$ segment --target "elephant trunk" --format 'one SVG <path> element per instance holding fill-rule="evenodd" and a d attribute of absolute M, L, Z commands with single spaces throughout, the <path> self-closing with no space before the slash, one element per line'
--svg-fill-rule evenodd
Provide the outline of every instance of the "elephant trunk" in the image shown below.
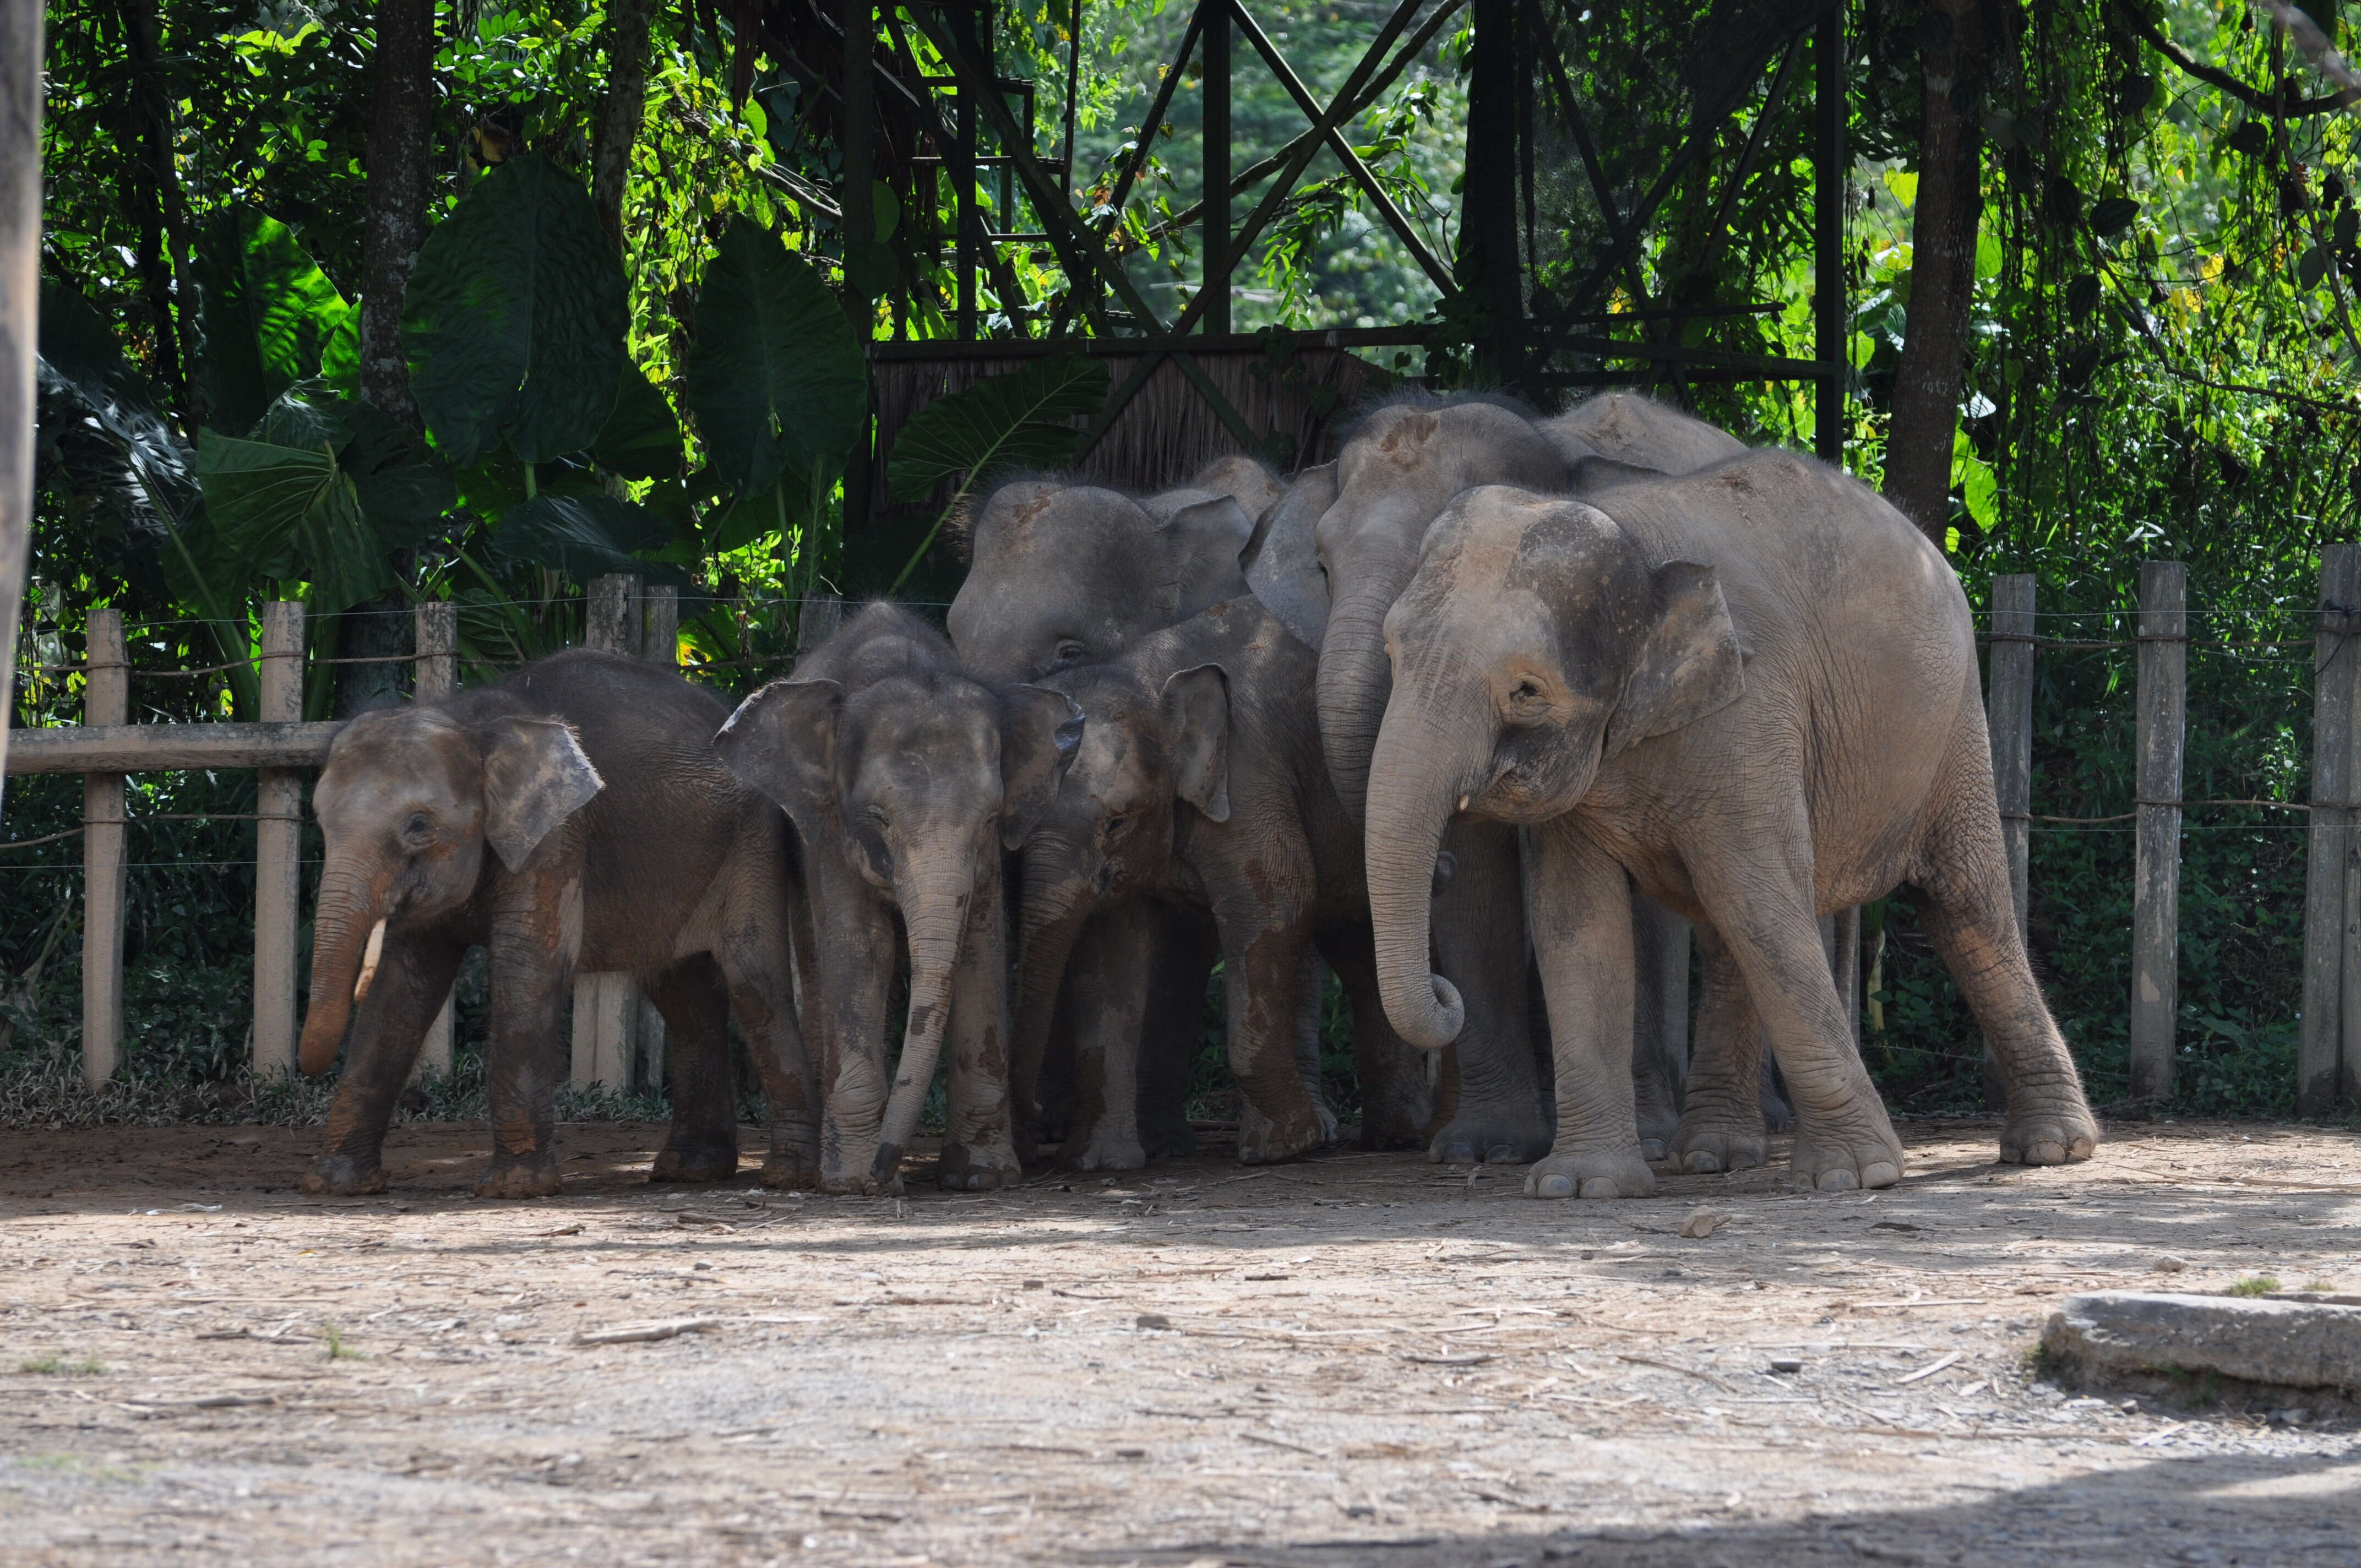
<path fill-rule="evenodd" d="M 1332 607 L 1319 658 L 1316 697 L 1323 746 L 1331 779 L 1355 822 L 1365 822 L 1372 755 L 1385 715 L 1391 685 L 1390 663 L 1384 642 L 1384 621 L 1393 601 L 1395 585 L 1389 580 L 1374 591 L 1359 590 L 1339 596 Z"/>
<path fill-rule="evenodd" d="M 1012 1076 L 1016 1113 L 1027 1123 L 1023 1136 L 1030 1142 L 1030 1120 L 1038 1113 L 1036 1092 L 1065 971 L 1073 948 L 1093 906 L 1084 880 L 1071 870 L 1066 847 L 1038 837 L 1026 847 L 1017 935 L 1017 982 Z"/>
<path fill-rule="evenodd" d="M 956 871 L 930 870 L 899 880 L 910 963 L 909 1002 L 905 1036 L 871 1177 L 880 1184 L 891 1181 L 912 1138 L 939 1060 L 950 1011 L 951 994 L 974 890 L 974 878 L 963 867 Z M 928 858 L 937 866 L 958 861 L 939 849 Z"/>
<path fill-rule="evenodd" d="M 1423 1049 L 1441 1049 L 1456 1038 L 1465 1024 L 1465 1005 L 1452 982 L 1430 970 L 1431 906 L 1443 834 L 1487 749 L 1482 735 L 1466 733 L 1471 726 L 1438 724 L 1396 702 L 1387 715 L 1373 754 L 1367 823 L 1367 872 L 1373 919 L 1378 986 L 1387 1014 L 1402 1039 Z"/>
<path fill-rule="evenodd" d="M 368 993 L 381 952 L 390 902 L 386 894 L 390 879 L 347 857 L 333 857 L 324 872 L 316 910 L 309 1003 L 300 1046 L 300 1067 L 306 1075 L 318 1076 L 333 1064 L 357 1003 Z"/>

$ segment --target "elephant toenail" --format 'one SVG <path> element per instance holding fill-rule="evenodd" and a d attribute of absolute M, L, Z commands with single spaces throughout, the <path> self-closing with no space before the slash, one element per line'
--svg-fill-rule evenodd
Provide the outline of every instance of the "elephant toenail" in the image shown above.
<path fill-rule="evenodd" d="M 1600 1177 L 1587 1179 L 1581 1186 L 1581 1196 L 1587 1199 L 1612 1199 L 1622 1195 L 1620 1188 L 1614 1179 Z"/>
<path fill-rule="evenodd" d="M 1685 1168 L 1687 1172 L 1697 1174 L 1708 1174 L 1720 1173 L 1723 1163 L 1712 1153 L 1702 1151 L 1692 1151 L 1685 1158 Z"/>
<path fill-rule="evenodd" d="M 1502 1164 L 1518 1163 L 1518 1150 L 1507 1144 L 1493 1145 L 1487 1152 L 1486 1157 L 1487 1163 Z"/>
<path fill-rule="evenodd" d="M 1565 1198 L 1572 1196 L 1575 1190 L 1572 1179 L 1564 1174 L 1551 1173 L 1541 1178 L 1538 1184 L 1539 1195 L 1548 1198 Z"/>
<path fill-rule="evenodd" d="M 1642 1139 L 1639 1149 L 1642 1158 L 1649 1161 L 1661 1161 L 1668 1158 L 1668 1149 L 1663 1139 Z"/>
<path fill-rule="evenodd" d="M 2063 1163 L 2064 1152 L 2063 1146 L 2055 1142 L 2044 1141 L 2032 1145 L 2027 1151 L 2027 1163 L 2049 1165 Z"/>
<path fill-rule="evenodd" d="M 1817 1190 L 1827 1191 L 1841 1191 L 1856 1190 L 1861 1183 L 1853 1171 L 1842 1169 L 1821 1172 L 1817 1180 Z"/>
<path fill-rule="evenodd" d="M 1875 1162 L 1861 1170 L 1861 1182 L 1866 1187 L 1876 1188 L 1893 1185 L 1900 1179 L 1901 1172 L 1897 1167 L 1884 1162 Z"/>

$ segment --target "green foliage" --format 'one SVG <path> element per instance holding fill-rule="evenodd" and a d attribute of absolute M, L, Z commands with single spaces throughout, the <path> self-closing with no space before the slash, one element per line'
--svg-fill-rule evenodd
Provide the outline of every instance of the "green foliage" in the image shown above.
<path fill-rule="evenodd" d="M 995 471 L 1019 467 L 1062 467 L 1071 463 L 1080 432 L 1071 422 L 1096 414 L 1107 397 L 1110 377 L 1104 362 L 1073 355 L 1038 359 L 1016 370 L 983 379 L 960 392 L 930 403 L 911 418 L 897 438 L 887 477 L 895 496 L 907 501 L 920 499 L 946 481 L 958 478 L 964 492 Z"/>
<path fill-rule="evenodd" d="M 601 466 L 625 479 L 650 481 L 678 477 L 685 454 L 680 424 L 669 403 L 638 366 L 625 362 L 614 406 L 590 448 L 593 458 Z"/>
<path fill-rule="evenodd" d="M 491 543 L 498 553 L 563 571 L 583 580 L 606 573 L 640 573 L 654 580 L 682 581 L 678 569 L 643 559 L 640 554 L 662 548 L 671 533 L 664 521 L 645 509 L 601 494 L 573 497 L 542 495 L 513 508 L 503 517 Z"/>
<path fill-rule="evenodd" d="M 61 1354 L 52 1353 L 42 1357 L 23 1359 L 16 1364 L 16 1371 L 21 1375 L 37 1375 L 88 1376 L 104 1375 L 107 1369 L 104 1364 L 93 1356 L 71 1361 Z"/>
<path fill-rule="evenodd" d="M 589 446 L 614 406 L 625 359 L 626 304 L 623 269 L 582 183 L 540 155 L 529 154 L 504 161 L 473 186 L 423 245 L 404 301 L 401 328 L 413 396 L 437 444 L 454 464 L 466 466 L 505 442 L 528 464 L 546 461 Z"/>
<path fill-rule="evenodd" d="M 2275 1277 L 2267 1274 L 2241 1277 L 2226 1292 L 2233 1297 L 2257 1298 L 2276 1293 L 2281 1289 L 2281 1282 Z"/>
<path fill-rule="evenodd" d="M 209 425 L 232 432 L 251 428 L 272 401 L 299 383 L 321 377 L 346 392 L 357 390 L 357 314 L 282 222 L 242 203 L 214 212 L 204 223 L 193 259 L 205 349 L 198 378 L 201 404 Z"/>
<path fill-rule="evenodd" d="M 688 362 L 686 401 L 717 476 L 742 496 L 770 490 L 789 469 L 807 475 L 840 466 L 862 420 L 866 395 L 866 361 L 841 306 L 807 264 L 788 253 L 777 237 L 743 215 L 733 216 L 706 272 L 698 305 L 699 334 Z"/>

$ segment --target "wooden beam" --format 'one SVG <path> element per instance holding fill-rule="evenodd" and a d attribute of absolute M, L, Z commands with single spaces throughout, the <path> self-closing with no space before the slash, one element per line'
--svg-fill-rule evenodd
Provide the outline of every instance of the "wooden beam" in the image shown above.
<path fill-rule="evenodd" d="M 448 601 L 431 601 L 418 605 L 414 611 L 414 644 L 416 655 L 413 700 L 420 703 L 444 702 L 456 692 L 457 681 L 456 605 Z M 448 1076 L 455 1059 L 455 1024 L 452 999 L 447 995 L 429 1028 L 412 1073 L 413 1080 L 423 1075 Z"/>
<path fill-rule="evenodd" d="M 110 1080 L 121 1059 L 123 957 L 126 893 L 125 782 L 121 771 L 99 772 L 85 771 L 83 821 L 84 890 L 82 1064 L 86 1085 L 94 1091 Z M 119 609 L 91 609 L 86 621 L 84 723 L 128 731 L 128 665 Z M 25 752 L 22 735 L 7 759 L 13 770 Z"/>
<path fill-rule="evenodd" d="M 1997 807 L 2010 883 L 2013 915 L 2021 943 L 2027 941 L 2032 709 L 2036 638 L 2036 583 L 2031 574 L 1995 575 L 1990 595 L 1987 710 L 1988 734 Z M 2005 1107 L 1997 1062 L 1987 1039 L 1983 1053 L 1983 1077 L 1988 1102 L 1995 1109 Z"/>
<path fill-rule="evenodd" d="M 2167 1097 L 2173 1089 L 2179 948 L 2178 905 L 2186 697 L 2187 627 L 2185 564 L 2150 560 L 2140 565 L 2136 729 L 2136 837 L 2133 924 L 2133 977 L 2129 1020 L 2129 1092 L 2136 1101 Z"/>
<path fill-rule="evenodd" d="M 40 167 L 44 5 L 41 0 L 0 0 L 0 695 L 13 692 L 14 661 L 29 541 L 34 471 L 35 349 L 37 331 L 41 192 Z M 5 760 L 10 738 L 4 715 L 0 717 L 0 760 Z"/>
<path fill-rule="evenodd" d="M 97 773 L 315 767 L 324 762 L 341 721 L 295 723 L 202 723 L 159 725 L 102 724 L 17 730 L 5 759 L 9 774 Z"/>
<path fill-rule="evenodd" d="M 1232 331 L 1232 275 L 1238 258 L 1232 254 L 1230 224 L 1232 26 L 1229 0 L 1209 0 L 1209 16 L 1203 35 L 1202 170 L 1205 192 L 1201 248 L 1202 304 L 1198 313 L 1205 333 L 1224 336 Z"/>
<path fill-rule="evenodd" d="M 638 1014 L 638 999 L 628 973 L 591 972 L 576 976 L 570 1049 L 570 1079 L 577 1090 L 600 1083 L 614 1091 L 628 1091 L 635 1052 L 634 1025 Z M 634 575 L 610 574 L 593 579 L 587 593 L 586 643 L 591 648 L 635 658 L 641 656 L 640 578 Z"/>
<path fill-rule="evenodd" d="M 258 776 L 252 1066 L 258 1075 L 288 1076 L 297 1065 L 296 961 L 301 888 L 302 774 L 293 769 L 263 769 Z M 298 602 L 272 601 L 263 606 L 259 713 L 264 722 L 292 723 L 302 720 L 305 607 Z"/>
<path fill-rule="evenodd" d="M 2339 1098 L 2339 1061 L 2343 1039 L 2345 904 L 2352 798 L 2352 748 L 2356 666 L 2361 666 L 2361 637 L 2354 625 L 2355 607 L 2361 604 L 2361 545 L 2336 543 L 2323 549 L 2313 663 L 2314 705 L 2301 1022 L 2296 1092 L 2298 1115 L 2314 1117 L 2329 1113 Z"/>

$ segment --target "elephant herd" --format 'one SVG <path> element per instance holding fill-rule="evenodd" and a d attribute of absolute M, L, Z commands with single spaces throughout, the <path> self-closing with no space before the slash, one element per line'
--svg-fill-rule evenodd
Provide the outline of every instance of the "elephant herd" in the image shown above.
<path fill-rule="evenodd" d="M 1408 398 L 1366 413 L 1334 462 L 1281 480 L 1248 458 L 1221 459 L 1182 488 L 1137 498 L 1060 477 L 1016 477 L 988 493 L 964 532 L 970 569 L 941 630 L 907 607 L 874 602 L 734 711 L 662 668 L 577 650 L 452 698 L 364 714 L 338 734 L 314 796 L 326 843 L 302 1065 L 346 1064 L 307 1190 L 382 1190 L 381 1145 L 401 1087 L 467 949 L 489 949 L 491 1196 L 554 1193 L 562 1005 L 576 970 L 630 970 L 665 1019 L 674 1119 L 655 1179 L 728 1179 L 739 1164 L 729 1025 L 734 1018 L 764 1091 L 766 1184 L 872 1192 L 895 1184 L 939 1064 L 947 1091 L 939 1183 L 969 1190 L 1012 1183 L 1049 1142 L 1071 1168 L 1127 1169 L 1192 1146 L 1183 1099 L 1209 973 L 1222 963 L 1243 1161 L 1281 1161 L 1337 1139 L 1316 1055 L 1325 963 L 1349 998 L 1365 1146 L 1523 1165 L 1535 1197 L 1648 1195 L 1652 1157 L 1701 1173 L 1763 1164 L 1765 1047 L 1795 1107 L 1794 1176 L 1825 1190 L 1894 1183 L 1905 1156 L 1860 1057 L 1820 938 L 1821 918 L 1909 883 L 1924 928 L 1982 1025 L 2007 1100 L 2001 1158 L 2045 1165 L 2088 1158 L 2098 1130 L 2015 927 L 1966 598 L 1940 553 L 1877 495 L 1838 471 L 1624 393 L 1543 419 L 1502 400 Z M 1665 1047 L 1688 984 L 1685 920 L 1699 948 L 1704 990 L 1690 1060 Z"/>

